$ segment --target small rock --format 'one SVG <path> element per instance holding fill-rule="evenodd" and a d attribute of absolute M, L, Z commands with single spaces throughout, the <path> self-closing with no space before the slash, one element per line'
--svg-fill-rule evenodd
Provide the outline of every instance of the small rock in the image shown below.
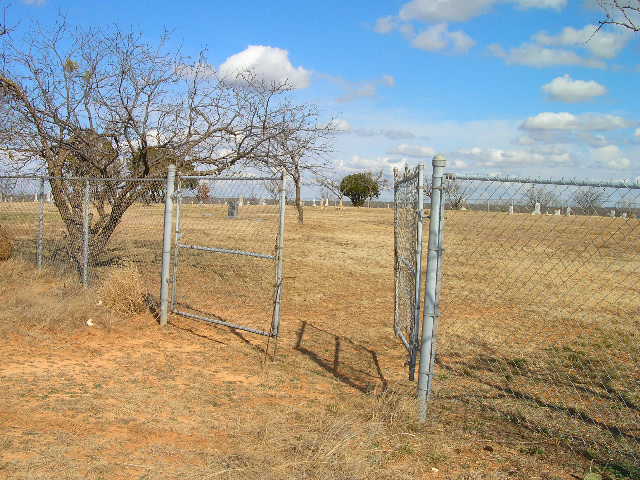
<path fill-rule="evenodd" d="M 432 467 L 431 471 L 434 473 L 438 473 L 439 471 L 440 470 L 434 467 Z"/>
<path fill-rule="evenodd" d="M 484 450 L 488 452 L 493 452 L 494 450 L 494 448 L 492 446 L 488 445 L 486 446 L 484 446 L 483 449 Z"/>
<path fill-rule="evenodd" d="M 86 322 L 86 325 L 90 327 L 93 327 L 94 325 L 93 321 L 90 317 Z"/>

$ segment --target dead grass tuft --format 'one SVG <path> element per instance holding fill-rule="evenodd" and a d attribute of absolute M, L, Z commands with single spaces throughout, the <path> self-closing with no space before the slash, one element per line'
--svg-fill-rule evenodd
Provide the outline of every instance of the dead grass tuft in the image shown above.
<path fill-rule="evenodd" d="M 106 307 L 118 315 L 123 317 L 142 313 L 146 308 L 146 304 L 145 299 L 146 293 L 141 275 L 135 265 L 125 265 L 111 270 L 106 274 L 104 279 L 98 289 L 97 293 L 99 298 Z"/>
<path fill-rule="evenodd" d="M 0 226 L 0 261 L 5 261 L 12 257 L 13 246 L 10 238 L 3 228 L 4 227 Z"/>

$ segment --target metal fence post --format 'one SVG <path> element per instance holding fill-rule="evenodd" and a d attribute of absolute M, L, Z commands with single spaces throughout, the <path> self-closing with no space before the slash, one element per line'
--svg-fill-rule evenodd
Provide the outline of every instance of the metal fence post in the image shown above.
<path fill-rule="evenodd" d="M 426 281 L 424 315 L 420 355 L 420 362 L 417 395 L 418 397 L 419 419 L 424 422 L 427 417 L 428 403 L 431 392 L 431 380 L 434 370 L 434 349 L 436 332 L 437 316 L 439 315 L 438 292 L 440 286 L 438 281 L 441 256 L 441 226 L 443 187 L 443 176 L 446 165 L 446 159 L 440 155 L 436 155 L 432 162 L 433 168 L 431 202 Z"/>
<path fill-rule="evenodd" d="M 45 187 L 45 178 L 41 177 L 39 184 L 39 222 L 37 242 L 37 268 L 41 269 L 43 265 L 43 250 L 44 236 L 45 220 L 44 216 L 45 206 L 45 195 L 44 191 Z"/>
<path fill-rule="evenodd" d="M 181 208 L 182 204 L 181 185 L 179 178 L 176 193 L 176 202 L 175 207 L 176 211 L 175 218 L 175 241 L 174 246 L 175 248 L 173 260 L 172 285 L 172 290 L 171 313 L 175 310 L 177 303 L 177 279 L 179 263 L 179 245 L 181 238 Z"/>
<path fill-rule="evenodd" d="M 166 183 L 164 221 L 163 247 L 160 302 L 160 325 L 165 326 L 168 320 L 169 300 L 169 278 L 171 254 L 173 212 L 173 199 L 175 183 L 176 169 L 175 165 L 169 165 Z"/>
<path fill-rule="evenodd" d="M 85 179 L 84 186 L 84 190 L 82 210 L 83 226 L 83 236 L 82 259 L 82 284 L 84 288 L 88 288 L 89 278 L 88 280 L 89 260 L 89 247 L 90 211 L 90 181 Z"/>
<path fill-rule="evenodd" d="M 276 287 L 272 325 L 272 335 L 278 338 L 279 334 L 281 312 L 281 306 L 283 290 L 284 270 L 283 258 L 284 250 L 285 217 L 286 211 L 286 176 L 284 170 L 281 176 L 279 217 L 279 229 L 277 241 L 276 262 Z"/>
<path fill-rule="evenodd" d="M 413 328 L 410 342 L 412 348 L 410 353 L 409 368 L 409 380 L 413 381 L 415 378 L 415 368 L 416 370 L 418 344 L 420 333 L 421 317 L 421 310 L 420 306 L 421 300 L 421 281 L 422 259 L 423 232 L 424 210 L 424 165 L 420 164 L 418 167 L 418 175 L 417 196 L 416 213 L 417 218 L 416 227 L 416 256 L 415 263 L 416 267 L 415 276 L 415 304 Z"/>

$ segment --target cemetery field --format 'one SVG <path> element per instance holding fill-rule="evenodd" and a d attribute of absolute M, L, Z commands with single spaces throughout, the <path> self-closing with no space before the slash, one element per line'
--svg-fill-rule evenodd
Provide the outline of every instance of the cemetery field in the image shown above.
<path fill-rule="evenodd" d="M 428 424 L 415 422 L 414 383 L 407 381 L 403 345 L 393 336 L 393 209 L 305 209 L 305 225 L 297 225 L 294 207 L 287 207 L 284 292 L 281 331 L 274 360 L 266 358 L 267 338 L 174 316 L 163 330 L 155 320 L 159 289 L 163 207 L 134 206 L 115 233 L 107 257 L 92 269 L 92 287 L 83 291 L 72 268 L 65 267 L 56 239 L 63 235 L 54 210 L 48 211 L 46 256 L 51 262 L 40 272 L 33 267 L 34 214 L 23 204 L 12 211 L 0 203 L 0 224 L 16 239 L 16 257 L 0 264 L 0 461 L 0 479 L 460 479 L 583 479 L 591 470 L 608 479 L 640 478 L 629 459 L 640 459 L 640 369 L 639 220 L 447 211 L 439 362 Z M 269 328 L 273 263 L 200 252 L 180 252 L 177 305 L 258 328 Z M 245 207 L 239 220 L 227 220 L 222 205 L 184 205 L 184 242 L 269 253 L 273 248 L 274 210 Z"/>

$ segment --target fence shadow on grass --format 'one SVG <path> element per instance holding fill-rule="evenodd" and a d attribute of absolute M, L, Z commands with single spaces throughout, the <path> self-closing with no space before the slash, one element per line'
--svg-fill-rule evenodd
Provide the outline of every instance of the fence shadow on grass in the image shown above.
<path fill-rule="evenodd" d="M 340 381 L 364 393 L 376 391 L 383 391 L 387 389 L 388 383 L 381 369 L 376 352 L 354 342 L 350 339 L 319 328 L 304 320 L 298 332 L 295 349 L 305 355 Z"/>

